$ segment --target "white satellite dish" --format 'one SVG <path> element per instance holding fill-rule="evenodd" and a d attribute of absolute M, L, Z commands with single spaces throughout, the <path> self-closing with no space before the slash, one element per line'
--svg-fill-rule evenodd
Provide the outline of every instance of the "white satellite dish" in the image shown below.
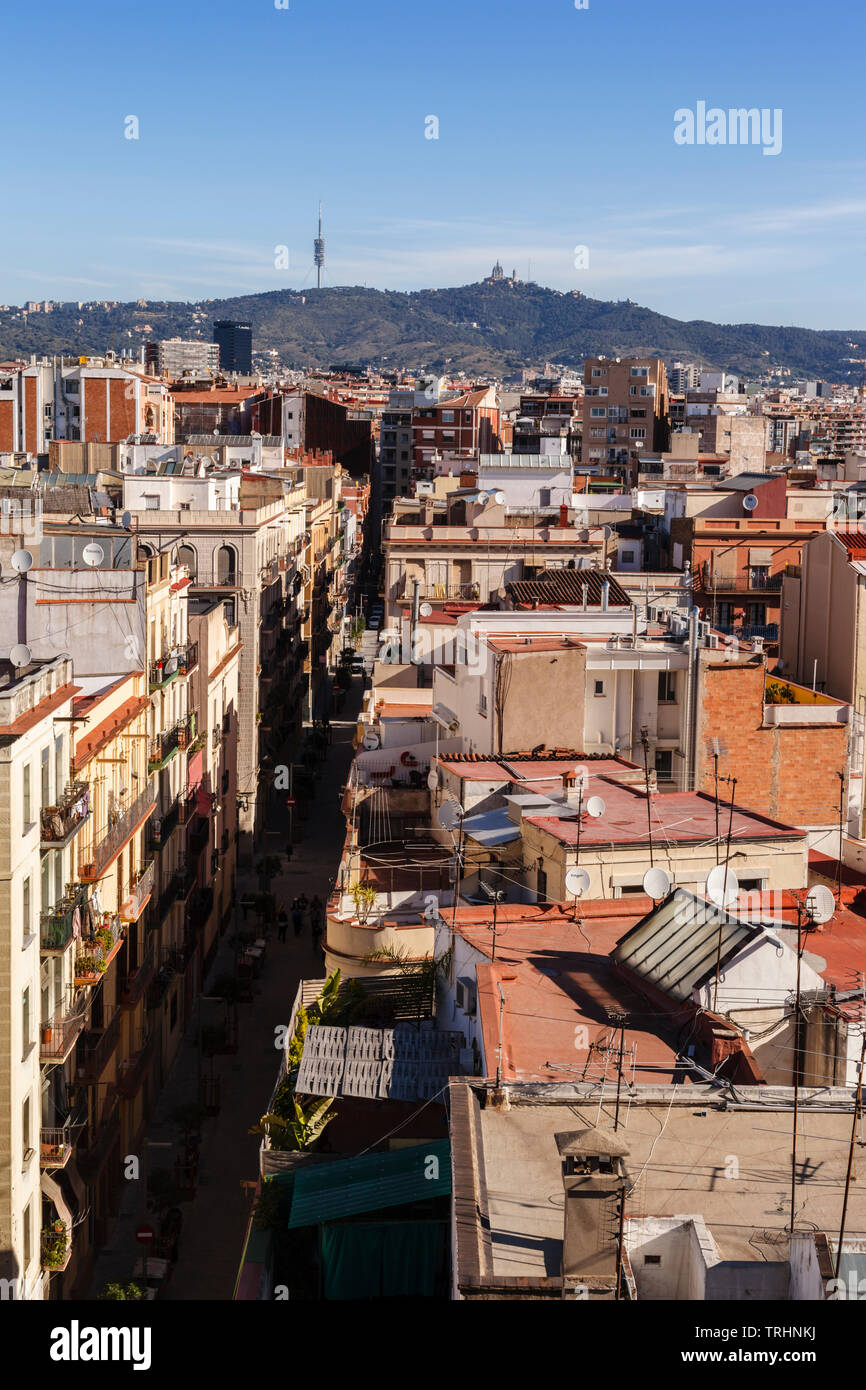
<path fill-rule="evenodd" d="M 647 870 L 643 878 L 643 887 L 646 894 L 657 902 L 667 897 L 671 887 L 671 877 L 662 867 L 653 867 Z"/>
<path fill-rule="evenodd" d="M 447 800 L 439 807 L 439 821 L 440 825 L 447 829 L 451 830 L 455 829 L 463 817 L 464 811 L 461 805 L 457 802 L 453 800 Z"/>
<path fill-rule="evenodd" d="M 566 892 L 575 897 L 581 897 L 587 892 L 590 886 L 590 876 L 586 870 L 578 867 L 572 867 L 567 872 L 565 878 Z"/>
<path fill-rule="evenodd" d="M 92 568 L 101 565 L 105 558 L 105 553 L 102 547 L 93 542 L 85 546 L 82 552 L 82 559 L 87 566 Z"/>
<path fill-rule="evenodd" d="M 30 648 L 23 644 L 17 644 L 11 649 L 9 660 L 17 669 L 26 666 L 31 662 L 31 655 Z"/>
<path fill-rule="evenodd" d="M 714 904 L 722 908 L 730 906 L 736 902 L 739 891 L 739 882 L 736 872 L 722 863 L 711 870 L 706 881 L 706 894 Z"/>
<path fill-rule="evenodd" d="M 428 617 L 432 615 L 433 611 L 432 605 L 429 602 L 425 601 L 419 605 L 419 614 L 424 617 Z"/>
<path fill-rule="evenodd" d="M 482 506 L 487 504 L 490 499 L 490 495 L 486 492 L 483 491 L 477 494 L 477 502 Z"/>
<path fill-rule="evenodd" d="M 743 507 L 746 511 L 751 512 L 755 510 L 758 505 L 758 499 L 756 495 L 751 493 L 743 497 Z"/>
<path fill-rule="evenodd" d="M 439 785 L 439 779 L 437 771 L 432 769 L 428 772 L 427 781 L 427 787 L 432 791 L 438 790 Z"/>
<path fill-rule="evenodd" d="M 594 819 L 599 818 L 604 814 L 606 807 L 604 800 L 599 796 L 591 796 L 586 803 L 586 811 L 589 816 Z"/>
<path fill-rule="evenodd" d="M 505 503 L 506 499 L 505 493 L 498 489 L 493 495 L 494 502 L 498 505 L 502 505 Z"/>
<path fill-rule="evenodd" d="M 806 909 L 812 921 L 817 924 L 822 924 L 830 920 L 835 911 L 835 900 L 832 892 L 826 885 L 816 885 L 809 889 L 806 899 Z"/>
<path fill-rule="evenodd" d="M 363 739 L 363 746 L 365 750 L 372 751 L 378 749 L 380 745 L 379 735 L 373 730 L 366 732 Z"/>
<path fill-rule="evenodd" d="M 15 551 L 11 558 L 12 568 L 20 574 L 24 574 L 28 572 L 33 563 L 33 557 L 30 551 L 25 549 Z"/>

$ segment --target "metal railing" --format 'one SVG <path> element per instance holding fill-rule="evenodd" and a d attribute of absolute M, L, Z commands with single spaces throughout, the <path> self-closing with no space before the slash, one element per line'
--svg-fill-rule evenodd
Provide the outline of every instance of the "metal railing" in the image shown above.
<path fill-rule="evenodd" d="M 127 974 L 121 985 L 121 995 L 122 1003 L 127 1007 L 132 1007 L 138 1002 L 152 980 L 155 968 L 153 939 L 151 941 L 138 965 L 128 969 Z"/>
<path fill-rule="evenodd" d="M 131 894 L 125 899 L 122 906 L 123 920 L 128 921 L 137 921 L 145 905 L 153 890 L 155 875 L 155 861 L 152 857 L 140 870 Z"/>
<path fill-rule="evenodd" d="M 75 1131 L 69 1117 L 62 1126 L 42 1127 L 40 1133 L 40 1164 L 42 1168 L 49 1169 L 63 1167 L 72 1151 Z"/>
<path fill-rule="evenodd" d="M 239 569 L 220 569 L 207 571 L 199 569 L 196 573 L 190 576 L 192 587 L 209 589 L 214 588 L 235 588 L 240 586 L 241 582 Z"/>
<path fill-rule="evenodd" d="M 62 1061 L 67 1057 L 84 1026 L 85 1018 L 85 1010 L 83 1002 L 78 1000 L 76 993 L 72 988 L 67 987 L 64 1003 L 60 1005 L 50 1017 L 41 1024 L 40 1041 L 40 1059 L 58 1062 Z"/>
<path fill-rule="evenodd" d="M 141 1085 L 154 1051 L 155 1036 L 147 1032 L 138 1051 L 132 1056 L 120 1062 L 116 1085 L 118 1094 L 125 1099 L 129 1099 L 136 1095 Z"/>
<path fill-rule="evenodd" d="M 76 908 L 81 915 L 86 905 L 87 899 L 87 890 L 79 890 L 74 893 L 65 895 L 53 908 L 44 910 L 40 914 L 40 949 L 44 951 L 64 950 L 74 936 L 74 921 Z"/>
<path fill-rule="evenodd" d="M 156 786 L 150 782 L 131 805 L 113 821 L 103 839 L 93 847 L 93 860 L 79 865 L 78 876 L 83 882 L 93 882 L 99 878 L 110 861 L 124 846 L 131 837 L 140 822 L 154 805 L 156 798 Z"/>
<path fill-rule="evenodd" d="M 171 730 L 159 734 L 150 742 L 149 761 L 149 769 L 153 770 L 163 765 L 176 750 L 187 748 L 195 736 L 195 712 L 190 712 L 175 724 Z"/>
<path fill-rule="evenodd" d="M 76 1080 L 82 1084 L 95 1084 L 99 1079 L 108 1061 L 115 1051 L 120 1033 L 121 1014 L 119 1009 L 115 1009 L 106 1026 L 102 1030 L 89 1029 L 83 1033 L 79 1041 L 76 1057 Z"/>
<path fill-rule="evenodd" d="M 701 572 L 702 587 L 705 592 L 723 593 L 728 592 L 777 592 L 781 590 L 785 572 L 766 574 L 754 570 L 736 574 L 723 574 L 704 566 Z"/>
<path fill-rule="evenodd" d="M 481 587 L 479 583 L 473 582 L 458 584 L 425 584 L 419 585 L 419 595 L 422 600 L 461 600 L 465 601 L 480 600 L 481 596 Z M 414 597 L 414 586 L 410 583 L 405 585 L 402 594 L 397 595 L 398 599 L 411 601 Z"/>
<path fill-rule="evenodd" d="M 186 675 L 198 662 L 198 644 L 194 642 L 180 647 L 173 648 L 156 661 L 150 664 L 149 683 L 152 689 L 166 684 L 177 674 Z"/>
<path fill-rule="evenodd" d="M 41 842 L 45 847 L 64 845 L 84 822 L 90 813 L 89 784 L 82 782 L 72 782 L 65 789 L 62 797 L 55 806 L 43 807 L 41 811 Z"/>

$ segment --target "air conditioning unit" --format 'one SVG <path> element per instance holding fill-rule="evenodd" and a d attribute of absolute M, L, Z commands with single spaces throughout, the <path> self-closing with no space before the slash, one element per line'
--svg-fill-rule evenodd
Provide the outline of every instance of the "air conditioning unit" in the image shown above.
<path fill-rule="evenodd" d="M 462 977 L 457 980 L 455 992 L 457 1007 L 470 1016 L 475 1016 L 477 1004 L 475 983 L 470 977 Z"/>
<path fill-rule="evenodd" d="M 754 649 L 757 653 L 763 652 L 764 646 L 764 637 L 754 637 L 752 641 Z"/>
<path fill-rule="evenodd" d="M 719 635 L 714 632 L 710 632 L 708 636 L 708 644 L 711 649 L 718 649 L 719 645 Z"/>

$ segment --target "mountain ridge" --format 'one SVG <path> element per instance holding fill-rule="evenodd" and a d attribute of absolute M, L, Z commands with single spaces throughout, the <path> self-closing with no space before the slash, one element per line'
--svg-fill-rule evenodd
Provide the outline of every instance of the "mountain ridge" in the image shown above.
<path fill-rule="evenodd" d="M 233 317 L 252 323 L 254 351 L 275 350 L 283 367 L 327 367 L 334 364 L 455 371 L 510 377 L 547 361 L 578 368 L 588 356 L 645 355 L 700 361 L 704 366 L 756 377 L 783 366 L 795 375 L 858 382 L 866 373 L 866 330 L 819 330 L 780 325 L 720 324 L 706 319 L 682 321 L 632 302 L 590 299 L 576 291 L 558 291 L 528 282 L 501 280 L 441 289 L 394 291 L 352 286 L 305 290 L 281 289 L 215 300 L 129 302 L 110 309 L 78 308 L 77 302 L 64 304 L 47 314 L 0 310 L 0 357 L 60 353 L 96 355 L 109 349 L 139 348 L 143 341 L 176 336 L 209 338 L 212 319 Z M 206 326 L 192 315 L 206 313 Z"/>

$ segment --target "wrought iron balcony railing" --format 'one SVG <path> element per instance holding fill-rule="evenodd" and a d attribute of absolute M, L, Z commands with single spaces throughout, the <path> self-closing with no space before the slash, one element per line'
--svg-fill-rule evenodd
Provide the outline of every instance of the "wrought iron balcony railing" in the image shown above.
<path fill-rule="evenodd" d="M 92 860 L 79 864 L 78 877 L 85 882 L 93 882 L 99 879 L 110 862 L 124 847 L 139 825 L 154 807 L 156 798 L 156 786 L 150 783 L 124 812 L 118 814 L 112 819 L 105 835 L 94 847 Z"/>
<path fill-rule="evenodd" d="M 90 793 L 88 783 L 72 782 L 66 788 L 57 805 L 44 807 L 41 811 L 41 845 L 46 848 L 59 848 L 67 845 L 90 815 Z"/>

